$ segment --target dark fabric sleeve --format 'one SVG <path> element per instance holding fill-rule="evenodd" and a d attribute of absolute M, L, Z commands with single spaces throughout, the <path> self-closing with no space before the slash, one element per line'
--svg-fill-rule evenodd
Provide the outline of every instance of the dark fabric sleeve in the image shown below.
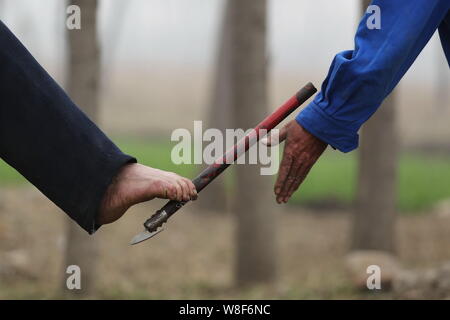
<path fill-rule="evenodd" d="M 0 157 L 18 171 L 52 201 L 89 233 L 93 233 L 98 227 L 95 223 L 96 216 L 103 194 L 114 176 L 124 164 L 137 161 L 132 157 L 124 154 L 105 135 L 71 100 L 61 88 L 46 72 L 4 24 L 0 20 Z"/>
<path fill-rule="evenodd" d="M 439 27 L 439 33 L 442 45 L 443 48 L 446 56 L 447 61 L 450 68 L 450 10 L 449 10 L 444 20 Z"/>

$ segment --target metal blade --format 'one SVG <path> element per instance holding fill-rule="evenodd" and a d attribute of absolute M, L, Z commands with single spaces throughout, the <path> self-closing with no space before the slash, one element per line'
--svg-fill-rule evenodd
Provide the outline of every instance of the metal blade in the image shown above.
<path fill-rule="evenodd" d="M 163 230 L 162 228 L 158 230 L 153 232 L 150 232 L 147 230 L 144 231 L 135 236 L 130 243 L 130 245 L 134 245 L 144 241 L 151 238 L 157 234 L 163 231 L 164 229 Z"/>

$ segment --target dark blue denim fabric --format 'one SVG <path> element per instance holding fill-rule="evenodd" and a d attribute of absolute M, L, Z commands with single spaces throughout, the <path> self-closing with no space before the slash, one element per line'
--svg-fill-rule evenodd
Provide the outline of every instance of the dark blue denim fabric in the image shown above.
<path fill-rule="evenodd" d="M 0 20 L 0 157 L 18 171 L 52 201 L 89 233 L 93 233 L 98 227 L 94 222 L 103 195 L 112 178 L 125 163 L 137 161 L 132 157 L 124 154 L 114 144 L 71 100 L 63 90 L 40 65 L 5 25 Z"/>

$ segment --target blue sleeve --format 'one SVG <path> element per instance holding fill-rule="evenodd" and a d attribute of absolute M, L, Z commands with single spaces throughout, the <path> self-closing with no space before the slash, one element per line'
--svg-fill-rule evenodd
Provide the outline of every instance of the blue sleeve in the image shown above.
<path fill-rule="evenodd" d="M 450 0 L 374 0 L 371 4 L 380 7 L 381 28 L 369 29 L 367 23 L 372 21 L 373 12 L 366 13 L 359 24 L 355 39 L 355 49 L 342 52 L 335 56 L 327 76 L 314 100 L 297 116 L 296 120 L 308 131 L 320 139 L 343 152 L 348 152 L 358 147 L 358 131 L 361 126 L 377 109 L 385 98 L 394 88 L 412 64 L 444 19 L 450 8 Z"/>

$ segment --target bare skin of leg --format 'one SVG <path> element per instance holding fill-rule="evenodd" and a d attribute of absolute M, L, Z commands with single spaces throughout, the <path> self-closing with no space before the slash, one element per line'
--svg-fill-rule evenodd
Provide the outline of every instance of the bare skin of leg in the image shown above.
<path fill-rule="evenodd" d="M 161 170 L 134 163 L 123 166 L 109 186 L 104 195 L 97 218 L 97 222 L 99 225 L 111 223 L 118 219 L 132 206 L 136 204 L 158 198 L 182 201 L 194 200 L 198 197 L 195 187 L 191 181 L 174 173 Z"/>

